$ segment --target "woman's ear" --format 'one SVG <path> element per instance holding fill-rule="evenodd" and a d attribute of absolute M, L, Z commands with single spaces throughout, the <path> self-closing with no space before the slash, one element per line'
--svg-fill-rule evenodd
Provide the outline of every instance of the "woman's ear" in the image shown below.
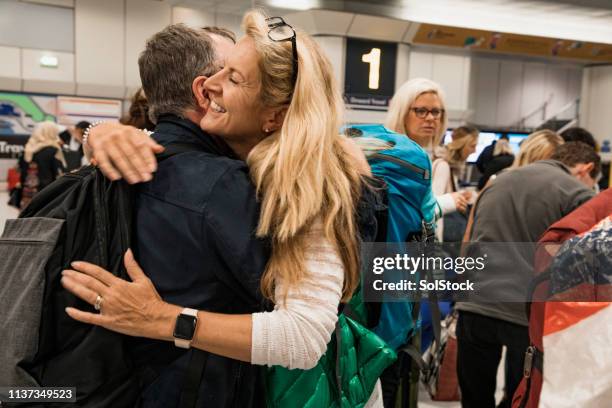
<path fill-rule="evenodd" d="M 205 111 L 208 109 L 210 101 L 208 97 L 208 93 L 204 86 L 204 84 L 207 78 L 206 76 L 198 76 L 193 80 L 192 85 L 192 92 L 194 96 L 197 106 L 201 109 Z"/>
<path fill-rule="evenodd" d="M 264 133 L 270 133 L 279 130 L 282 126 L 288 107 L 276 108 L 278 109 L 271 110 L 266 114 L 263 125 L 263 129 Z"/>

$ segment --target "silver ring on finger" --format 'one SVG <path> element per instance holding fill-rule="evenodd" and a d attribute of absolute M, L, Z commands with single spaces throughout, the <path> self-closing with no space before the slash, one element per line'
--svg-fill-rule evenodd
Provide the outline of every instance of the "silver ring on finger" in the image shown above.
<path fill-rule="evenodd" d="M 94 305 L 94 308 L 96 311 L 100 311 L 101 309 L 102 304 L 103 300 L 103 297 L 99 295 L 97 295 Z"/>

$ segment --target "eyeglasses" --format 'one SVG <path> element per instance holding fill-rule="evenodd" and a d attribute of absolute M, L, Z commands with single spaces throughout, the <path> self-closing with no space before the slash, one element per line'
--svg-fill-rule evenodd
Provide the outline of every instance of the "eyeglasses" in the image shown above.
<path fill-rule="evenodd" d="M 441 117 L 441 115 L 446 111 L 443 109 L 439 109 L 435 108 L 430 110 L 426 108 L 421 107 L 417 107 L 415 108 L 411 108 L 411 109 L 419 119 L 425 119 L 431 112 L 432 118 L 437 119 Z"/>
<path fill-rule="evenodd" d="M 265 19 L 269 29 L 268 36 L 271 40 L 276 42 L 291 41 L 292 45 L 293 61 L 292 84 L 292 89 L 294 88 L 297 80 L 298 68 L 298 59 L 296 39 L 296 33 L 292 26 L 288 24 L 280 17 L 273 17 Z"/>

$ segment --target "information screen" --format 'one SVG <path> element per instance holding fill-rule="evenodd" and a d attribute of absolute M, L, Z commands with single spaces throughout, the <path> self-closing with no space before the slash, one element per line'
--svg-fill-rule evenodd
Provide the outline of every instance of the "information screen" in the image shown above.
<path fill-rule="evenodd" d="M 498 139 L 503 133 L 491 132 L 480 132 L 479 135 L 478 143 L 476 147 L 476 151 L 467 158 L 467 163 L 475 163 L 485 147 L 489 146 L 493 141 Z M 452 142 L 452 130 L 447 130 L 443 140 L 443 144 L 446 145 Z"/>
<path fill-rule="evenodd" d="M 515 156 L 518 154 L 520 147 L 520 143 L 521 143 L 530 135 L 526 133 L 507 133 L 507 135 L 509 139 L 509 143 L 512 149 Z"/>

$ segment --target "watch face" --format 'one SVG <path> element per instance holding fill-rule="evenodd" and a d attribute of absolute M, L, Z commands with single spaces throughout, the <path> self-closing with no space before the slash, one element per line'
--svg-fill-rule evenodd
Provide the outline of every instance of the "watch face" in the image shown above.
<path fill-rule="evenodd" d="M 191 340 L 195 332 L 197 318 L 193 316 L 181 314 L 177 317 L 176 324 L 174 330 L 173 336 L 176 338 L 186 340 Z"/>

